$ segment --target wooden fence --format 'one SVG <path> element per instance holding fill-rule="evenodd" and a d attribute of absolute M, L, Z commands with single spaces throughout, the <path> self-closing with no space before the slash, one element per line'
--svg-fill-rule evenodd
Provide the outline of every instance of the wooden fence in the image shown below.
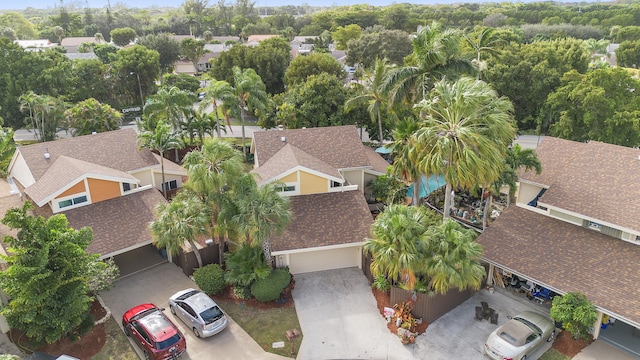
<path fill-rule="evenodd" d="M 195 270 L 198 266 L 197 259 L 194 252 L 190 251 L 191 252 L 182 252 L 178 255 L 172 256 L 172 260 L 177 266 L 181 267 L 185 275 L 189 276 L 192 275 Z M 214 263 L 219 264 L 219 248 L 218 244 L 214 244 L 211 246 L 207 246 L 199 250 L 201 255 L 202 259 L 203 266 Z"/>
<path fill-rule="evenodd" d="M 421 318 L 428 323 L 431 323 L 463 302 L 472 296 L 477 291 L 473 290 L 460 291 L 457 289 L 452 289 L 444 295 L 437 294 L 432 297 L 424 293 L 416 293 L 416 299 L 413 303 L 413 315 L 417 318 Z M 412 300 L 413 292 L 405 290 L 392 286 L 390 295 L 391 299 L 391 305 Z"/>

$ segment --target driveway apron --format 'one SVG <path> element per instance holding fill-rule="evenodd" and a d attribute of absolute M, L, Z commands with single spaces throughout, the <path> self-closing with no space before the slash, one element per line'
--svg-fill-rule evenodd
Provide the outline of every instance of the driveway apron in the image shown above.
<path fill-rule="evenodd" d="M 116 287 L 100 295 L 111 310 L 113 316 L 120 326 L 123 313 L 127 310 L 136 305 L 144 303 L 152 303 L 161 308 L 166 308 L 165 313 L 180 329 L 187 339 L 187 353 L 182 356 L 182 360 L 210 359 L 214 357 L 218 359 L 245 359 L 249 360 L 260 359 L 287 359 L 280 356 L 266 352 L 239 326 L 231 318 L 227 329 L 212 337 L 204 339 L 196 338 L 192 330 L 186 327 L 184 323 L 168 310 L 168 299 L 173 293 L 186 288 L 197 288 L 194 282 L 189 279 L 178 267 L 171 263 L 165 263 L 124 278 L 116 282 Z M 132 342 L 133 347 L 141 358 L 143 354 L 139 347 Z"/>

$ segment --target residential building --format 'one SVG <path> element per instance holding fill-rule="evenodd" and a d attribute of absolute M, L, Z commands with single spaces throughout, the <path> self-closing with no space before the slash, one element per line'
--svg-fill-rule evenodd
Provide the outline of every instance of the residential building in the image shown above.
<path fill-rule="evenodd" d="M 515 275 L 560 294 L 575 292 L 584 293 L 598 310 L 598 319 L 594 325 L 593 335 L 640 356 L 640 289 L 637 285 L 640 281 L 640 188 L 640 150 L 593 141 L 583 143 L 544 136 L 536 150 L 542 165 L 542 173 L 538 175 L 531 171 L 521 171 L 515 204 L 506 209 L 478 239 L 484 250 L 483 259 L 490 264 L 489 281 L 495 283 L 498 276 Z M 601 326 L 603 319 L 617 319 L 614 327 Z"/>
<path fill-rule="evenodd" d="M 259 185 L 276 181 L 282 184 L 282 195 L 290 197 L 293 215 L 293 220 L 282 234 L 271 238 L 272 254 L 278 267 L 289 266 L 292 274 L 356 266 L 362 269 L 362 246 L 373 221 L 366 199 L 372 197 L 368 183 L 378 176 L 385 174 L 388 163 L 372 149 L 363 144 L 354 125 L 316 128 L 287 130 L 274 130 L 255 132 L 251 149 L 254 154 L 255 166 L 252 172 L 256 175 Z"/>

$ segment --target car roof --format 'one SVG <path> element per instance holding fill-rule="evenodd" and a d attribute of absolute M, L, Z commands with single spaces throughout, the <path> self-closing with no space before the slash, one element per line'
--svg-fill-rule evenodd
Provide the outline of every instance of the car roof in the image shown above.
<path fill-rule="evenodd" d="M 497 335 L 502 339 L 512 345 L 519 347 L 525 344 L 526 340 L 533 332 L 528 326 L 521 322 L 514 319 L 512 319 L 507 322 L 497 331 Z"/>
<path fill-rule="evenodd" d="M 144 304 L 138 305 L 126 311 L 123 315 L 123 319 L 128 322 L 137 315 L 138 315 L 148 310 L 157 308 L 154 304 L 148 303 Z"/>
<path fill-rule="evenodd" d="M 143 326 L 147 331 L 150 336 L 157 342 L 165 340 L 173 336 L 177 333 L 177 329 L 174 326 L 164 314 L 158 309 L 158 310 L 150 312 L 144 315 L 144 316 L 137 320 L 139 324 Z"/>
<path fill-rule="evenodd" d="M 176 298 L 179 300 L 181 300 L 191 306 L 195 311 L 199 313 L 205 310 L 218 305 L 208 296 L 204 293 L 200 291 L 191 289 L 192 291 L 187 292 Z"/>

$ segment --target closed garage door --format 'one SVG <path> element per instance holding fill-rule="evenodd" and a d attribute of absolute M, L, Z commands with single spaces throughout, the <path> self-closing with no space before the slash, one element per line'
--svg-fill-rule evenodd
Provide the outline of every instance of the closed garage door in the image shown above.
<path fill-rule="evenodd" d="M 359 267 L 361 260 L 360 247 L 350 247 L 345 248 L 321 250 L 299 253 L 294 253 L 289 255 L 290 273 L 295 274 L 335 269 L 351 267 Z"/>

